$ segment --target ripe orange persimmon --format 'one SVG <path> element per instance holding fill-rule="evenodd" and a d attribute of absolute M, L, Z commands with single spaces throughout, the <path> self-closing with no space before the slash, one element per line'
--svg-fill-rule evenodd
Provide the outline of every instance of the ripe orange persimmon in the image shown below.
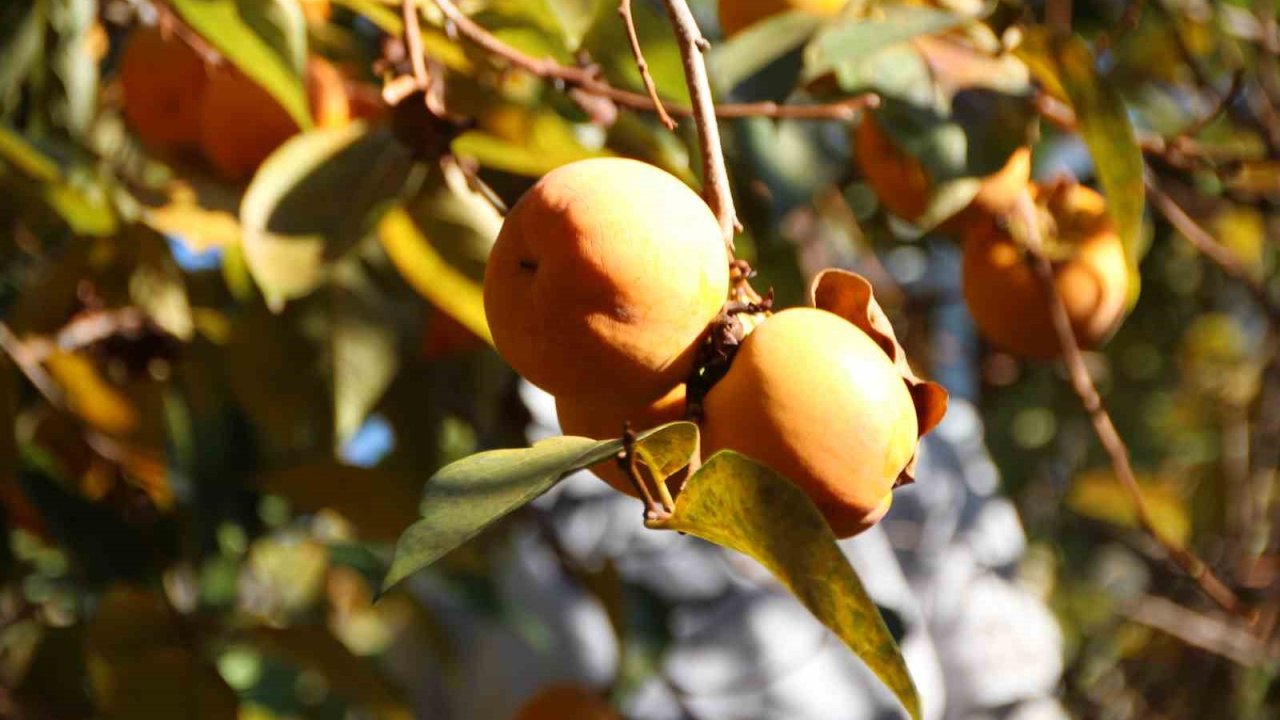
<path fill-rule="evenodd" d="M 560 425 L 564 434 L 600 440 L 622 437 L 625 422 L 630 424 L 632 430 L 637 432 L 683 419 L 686 405 L 686 386 L 681 383 L 660 399 L 650 403 L 637 406 L 614 402 L 607 398 L 591 399 L 557 398 L 556 405 Z M 632 483 L 611 458 L 591 468 L 594 474 L 619 491 L 633 496 L 637 495 Z"/>
<path fill-rule="evenodd" d="M 548 173 L 510 210 L 487 263 L 484 281 L 484 305 L 497 351 L 526 379 L 557 397 L 595 397 L 637 408 L 664 395 L 689 376 L 699 341 L 727 298 L 729 283 L 727 256 L 716 220 L 703 200 L 679 180 L 658 168 L 632 160 L 608 158 L 577 161 Z"/>
<path fill-rule="evenodd" d="M 283 107 L 262 87 L 233 67 L 227 66 L 220 69 L 210 80 L 201 100 L 200 147 L 205 157 L 225 179 L 235 181 L 246 179 L 276 149 L 300 129 Z M 308 59 L 306 81 L 311 112 L 318 127 L 337 127 L 349 121 L 349 109 L 343 78 L 337 69 L 320 57 Z"/>
<path fill-rule="evenodd" d="M 1129 278 L 1124 248 L 1107 211 L 1104 197 L 1084 186 L 1065 184 L 1049 188 L 1030 187 L 1041 216 L 1041 231 L 1047 254 L 1054 260 L 1056 283 L 1078 340 L 1084 348 L 1094 346 L 1111 334 L 1121 321 L 1127 303 Z M 976 216 L 964 234 L 963 287 L 967 304 L 981 334 L 998 347 L 1025 357 L 1046 359 L 1058 356 L 1061 351 L 1043 287 L 1013 234 L 1020 231 L 1015 217 Z"/>
<path fill-rule="evenodd" d="M 143 141 L 158 148 L 175 149 L 196 145 L 200 131 L 200 99 L 208 79 L 205 63 L 190 46 L 175 37 L 166 37 L 157 27 L 139 27 L 130 34 L 121 56 L 119 71 L 123 94 L 123 111 L 128 124 Z"/>
<path fill-rule="evenodd" d="M 912 222 L 918 221 L 927 209 L 934 186 L 927 170 L 921 162 L 904 151 L 879 125 L 872 114 L 867 113 L 854 130 L 855 158 L 863 176 L 885 208 L 900 218 Z M 984 178 L 969 207 L 1001 214 L 1010 209 L 1029 181 L 1031 165 L 1030 148 L 1022 147 L 1014 151 L 1002 169 Z"/>
<path fill-rule="evenodd" d="M 789 11 L 800 11 L 822 16 L 835 16 L 848 4 L 848 0 L 719 0 L 719 15 L 722 31 L 726 37 L 734 35 L 752 25 L 774 15 Z"/>
<path fill-rule="evenodd" d="M 727 375 L 706 395 L 702 440 L 704 458 L 722 449 L 732 449 L 770 466 L 806 491 L 838 537 L 849 537 L 875 524 L 891 506 L 891 491 L 916 452 L 919 426 L 916 408 L 903 376 L 882 348 L 866 333 L 840 316 L 814 308 L 791 308 L 768 318 L 744 340 Z"/>
<path fill-rule="evenodd" d="M 521 705 L 512 720 L 621 720 L 619 716 L 603 697 L 587 688 L 574 683 L 560 683 L 545 687 L 533 695 Z"/>

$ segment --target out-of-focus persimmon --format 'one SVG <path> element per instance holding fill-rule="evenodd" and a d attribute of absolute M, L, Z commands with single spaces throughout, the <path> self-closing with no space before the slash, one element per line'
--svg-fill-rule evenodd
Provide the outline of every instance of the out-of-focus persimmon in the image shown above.
<path fill-rule="evenodd" d="M 1055 281 L 1078 342 L 1087 349 L 1103 341 L 1118 327 L 1127 306 L 1129 276 L 1124 248 L 1101 195 L 1082 185 L 1064 184 L 1047 188 L 1031 186 L 1046 252 L 1054 262 Z M 1049 310 L 1048 299 L 1015 234 L 1024 231 L 1022 222 L 1014 216 L 975 215 L 964 233 L 963 286 L 966 302 L 982 336 L 1001 349 L 1028 358 L 1048 359 L 1060 355 L 1061 349 Z"/>

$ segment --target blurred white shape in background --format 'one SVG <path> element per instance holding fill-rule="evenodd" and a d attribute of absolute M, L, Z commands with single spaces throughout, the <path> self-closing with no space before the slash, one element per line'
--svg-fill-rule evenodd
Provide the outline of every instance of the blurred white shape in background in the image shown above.
<path fill-rule="evenodd" d="M 1026 544 L 1013 504 L 996 494 L 998 477 L 983 444 L 978 411 L 966 401 L 956 400 L 941 427 L 924 442 L 918 484 L 899 491 L 886 522 L 841 545 L 897 634 L 930 720 L 1013 717 L 1030 720 L 1063 716 L 1052 696 L 1062 669 L 1062 644 L 1056 623 L 1046 608 L 1009 578 Z M 587 473 L 581 473 L 538 500 L 563 551 L 587 568 L 612 561 L 625 582 L 655 595 L 672 607 L 668 620 L 670 646 L 657 673 L 627 699 L 626 716 L 644 720 L 669 718 L 827 720 L 900 717 L 894 700 L 859 661 L 752 560 L 689 537 L 644 529 L 638 502 L 617 493 Z M 601 687 L 617 668 L 617 648 L 602 609 L 565 577 L 535 534 L 519 540 L 500 584 L 540 623 L 548 637 L 523 639 L 530 659 L 517 658 L 512 647 L 495 647 L 475 692 L 491 695 L 497 681 L 518 695 L 552 679 L 574 678 Z M 553 401 L 526 384 L 520 390 L 534 418 L 530 440 L 557 434 Z M 459 718 L 502 717 L 480 712 L 480 703 L 458 702 Z M 536 669 L 521 679 L 506 677 L 513 665 Z"/>

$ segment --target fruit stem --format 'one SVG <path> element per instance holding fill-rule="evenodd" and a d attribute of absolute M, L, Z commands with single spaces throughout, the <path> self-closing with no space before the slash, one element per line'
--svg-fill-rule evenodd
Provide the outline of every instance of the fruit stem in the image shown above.
<path fill-rule="evenodd" d="M 1075 335 L 1063 300 L 1058 290 L 1052 264 L 1044 252 L 1034 201 L 1026 190 L 1020 195 L 1015 211 L 1020 214 L 1028 230 L 1024 245 L 1029 260 L 1045 291 L 1054 327 L 1060 343 L 1072 386 L 1093 425 L 1094 431 L 1110 458 L 1114 473 L 1129 497 L 1141 526 L 1162 548 L 1171 560 L 1199 585 L 1204 594 L 1229 613 L 1253 622 L 1258 618 L 1257 612 L 1247 607 L 1231 589 L 1194 553 L 1172 541 L 1160 532 L 1153 520 L 1133 471 L 1128 447 L 1119 433 L 1096 388 Z"/>
<path fill-rule="evenodd" d="M 617 459 L 620 468 L 627 476 L 637 493 L 644 500 L 645 510 L 644 517 L 646 522 L 661 522 L 670 517 L 674 510 L 674 502 L 669 492 L 661 482 L 655 482 L 661 499 L 656 500 L 639 469 L 636 450 L 636 434 L 629 422 L 624 423 L 622 440 L 624 447 Z"/>
<path fill-rule="evenodd" d="M 731 259 L 734 254 L 734 239 L 737 218 L 722 149 L 715 107 L 703 54 L 711 45 L 703 36 L 686 0 L 663 0 L 673 27 L 682 59 L 688 89 L 693 102 L 693 114 L 700 145 L 706 200 L 719 221 L 725 245 Z"/>

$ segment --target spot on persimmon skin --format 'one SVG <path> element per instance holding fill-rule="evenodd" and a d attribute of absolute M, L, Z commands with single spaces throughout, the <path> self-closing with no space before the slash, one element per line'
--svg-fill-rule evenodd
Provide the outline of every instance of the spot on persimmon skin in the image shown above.
<path fill-rule="evenodd" d="M 538 267 L 538 262 L 531 260 L 520 260 L 517 265 L 523 270 L 532 273 L 537 271 Z"/>

